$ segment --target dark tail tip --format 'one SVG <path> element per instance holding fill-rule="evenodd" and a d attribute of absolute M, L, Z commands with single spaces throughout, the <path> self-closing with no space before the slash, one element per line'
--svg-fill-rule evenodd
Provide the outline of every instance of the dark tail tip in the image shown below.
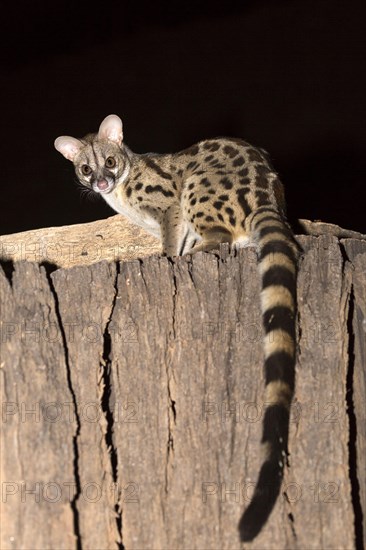
<path fill-rule="evenodd" d="M 283 467 L 278 455 L 271 456 L 269 460 L 265 462 L 262 466 L 252 500 L 242 516 L 239 523 L 240 540 L 243 542 L 250 542 L 257 536 L 266 522 L 274 506 L 280 491 L 283 474 Z"/>

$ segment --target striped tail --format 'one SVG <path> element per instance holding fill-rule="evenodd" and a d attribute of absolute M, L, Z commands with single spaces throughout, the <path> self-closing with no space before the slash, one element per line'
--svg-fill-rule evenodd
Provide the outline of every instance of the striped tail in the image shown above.
<path fill-rule="evenodd" d="M 244 542 L 251 541 L 256 537 L 267 520 L 274 506 L 280 491 L 287 454 L 290 406 L 294 390 L 295 376 L 296 337 L 295 333 L 296 295 L 296 266 L 297 248 L 291 231 L 281 215 L 273 209 L 261 207 L 254 215 L 251 221 L 251 232 L 259 246 L 259 269 L 262 281 L 261 302 L 264 329 L 265 375 L 266 390 L 265 395 L 266 408 L 263 421 L 262 443 L 266 452 L 266 457 L 263 462 L 253 496 L 239 523 L 240 540 Z"/>

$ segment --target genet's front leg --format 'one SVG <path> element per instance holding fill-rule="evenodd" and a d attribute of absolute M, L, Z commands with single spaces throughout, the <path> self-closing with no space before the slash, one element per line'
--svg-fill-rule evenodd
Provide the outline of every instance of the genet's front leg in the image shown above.
<path fill-rule="evenodd" d="M 180 255 L 180 249 L 184 231 L 184 222 L 183 222 L 181 209 L 179 204 L 175 204 L 170 206 L 163 215 L 163 219 L 161 225 L 161 234 L 163 249 L 163 254 L 170 257 Z"/>

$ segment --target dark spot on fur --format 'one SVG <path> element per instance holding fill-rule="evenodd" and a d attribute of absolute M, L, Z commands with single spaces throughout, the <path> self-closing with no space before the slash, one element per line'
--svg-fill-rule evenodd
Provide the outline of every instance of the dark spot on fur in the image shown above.
<path fill-rule="evenodd" d="M 233 161 L 233 166 L 238 167 L 236 166 L 241 166 L 245 164 L 245 160 L 244 157 L 240 156 Z"/>
<path fill-rule="evenodd" d="M 271 171 L 266 165 L 262 164 L 258 164 L 256 167 L 256 171 L 259 176 L 268 176 L 268 175 Z"/>
<path fill-rule="evenodd" d="M 219 195 L 218 198 L 220 201 L 224 201 L 224 202 L 229 200 L 229 196 L 225 194 L 221 194 L 223 195 Z"/>
<path fill-rule="evenodd" d="M 151 185 L 147 185 L 145 191 L 147 192 L 145 193 L 150 193 L 159 192 L 163 194 L 163 195 L 167 197 L 171 197 L 175 195 L 174 194 L 172 191 L 164 189 L 161 185 L 157 185 L 153 186 Z"/>
<path fill-rule="evenodd" d="M 220 143 L 208 141 L 203 144 L 203 148 L 208 151 L 213 152 L 217 151 L 220 147 Z"/>
<path fill-rule="evenodd" d="M 204 215 L 205 214 L 201 211 L 200 211 L 196 213 L 196 217 L 199 218 L 203 217 Z"/>
<path fill-rule="evenodd" d="M 193 206 L 197 203 L 197 199 L 196 198 L 192 198 L 190 202 L 191 206 Z"/>
<path fill-rule="evenodd" d="M 211 216 L 206 216 L 205 220 L 208 222 L 213 222 L 214 220 L 215 219 Z"/>
<path fill-rule="evenodd" d="M 215 156 L 211 154 L 211 155 L 206 156 L 204 159 L 205 162 L 207 162 L 211 161 L 214 157 Z"/>
<path fill-rule="evenodd" d="M 292 237 L 290 229 L 286 226 L 280 226 L 276 224 L 277 225 L 269 225 L 262 227 L 259 231 L 259 237 L 262 238 L 268 235 L 275 234 L 281 234 L 285 237 L 290 241 L 292 241 Z M 276 238 L 274 235 L 274 239 Z"/>
<path fill-rule="evenodd" d="M 232 235 L 230 231 L 224 227 L 217 225 L 218 226 L 213 226 L 209 229 L 209 233 L 211 234 L 216 233 L 225 234 L 229 237 L 227 241 L 231 242 Z"/>
<path fill-rule="evenodd" d="M 227 177 L 225 177 L 220 179 L 220 184 L 224 186 L 226 190 L 227 189 L 232 189 L 233 185 L 233 184 L 229 178 Z"/>
<path fill-rule="evenodd" d="M 216 173 L 218 175 L 230 175 L 234 172 L 227 170 L 217 170 Z"/>
<path fill-rule="evenodd" d="M 126 196 L 129 198 L 131 196 L 132 190 L 130 187 L 127 187 L 126 190 Z"/>
<path fill-rule="evenodd" d="M 209 197 L 208 196 L 204 196 L 200 198 L 199 201 L 201 203 L 207 202 L 209 199 Z"/>
<path fill-rule="evenodd" d="M 220 214 L 222 213 L 218 213 L 217 216 L 220 221 L 224 222 L 224 219 L 222 215 Z"/>
<path fill-rule="evenodd" d="M 248 150 L 249 160 L 252 162 L 261 162 L 263 161 L 263 157 L 262 156 L 257 149 L 253 148 L 249 148 Z"/>
<path fill-rule="evenodd" d="M 196 144 L 195 144 L 180 152 L 179 154 L 182 155 L 186 155 L 195 156 L 199 151 L 199 146 Z"/>
<path fill-rule="evenodd" d="M 256 177 L 256 186 L 262 189 L 267 189 L 268 187 L 268 181 L 265 176 L 260 175 Z"/>
<path fill-rule="evenodd" d="M 205 187 L 207 187 L 205 188 L 211 187 L 211 183 L 207 178 L 203 178 L 200 183 Z"/>
<path fill-rule="evenodd" d="M 232 216 L 234 215 L 234 210 L 230 207 L 226 207 L 225 209 L 226 213 L 227 213 Z"/>
<path fill-rule="evenodd" d="M 137 191 L 138 191 L 143 188 L 143 183 L 140 182 L 136 184 L 135 189 Z"/>
<path fill-rule="evenodd" d="M 239 151 L 233 147 L 228 145 L 227 144 L 224 148 L 224 152 L 230 157 L 228 158 L 233 158 L 240 153 L 239 152 Z"/>
<path fill-rule="evenodd" d="M 165 179 L 170 180 L 172 179 L 172 175 L 167 172 L 163 171 L 159 165 L 152 159 L 146 156 L 145 160 L 146 166 L 153 170 L 161 177 Z"/>
<path fill-rule="evenodd" d="M 220 163 L 219 160 L 216 160 L 212 162 L 211 161 L 210 165 L 212 168 L 221 169 L 225 168 L 225 164 Z"/>
<path fill-rule="evenodd" d="M 213 204 L 214 208 L 217 208 L 215 209 L 220 210 L 222 207 L 224 203 L 221 201 L 215 201 Z"/>
<path fill-rule="evenodd" d="M 240 177 L 244 177 L 248 176 L 248 169 L 246 168 L 244 168 L 237 172 L 237 173 Z"/>
<path fill-rule="evenodd" d="M 268 193 L 263 191 L 256 191 L 256 196 L 258 200 L 258 206 L 264 206 L 270 204 Z"/>
<path fill-rule="evenodd" d="M 245 197 L 245 196 L 247 192 L 243 189 L 239 189 L 238 191 L 237 189 L 237 194 L 238 202 L 242 208 L 245 215 L 247 218 L 251 212 L 252 211 Z"/>

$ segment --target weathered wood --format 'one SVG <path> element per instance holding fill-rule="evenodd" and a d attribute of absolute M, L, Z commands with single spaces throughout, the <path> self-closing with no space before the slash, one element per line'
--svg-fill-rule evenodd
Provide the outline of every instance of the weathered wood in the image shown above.
<path fill-rule="evenodd" d="M 103 403 L 105 388 L 105 380 L 104 339 L 115 295 L 114 285 L 116 265 L 103 262 L 91 267 L 77 267 L 71 270 L 57 270 L 51 276 L 58 301 L 60 327 L 63 332 L 71 385 L 76 403 L 76 420 L 77 428 L 76 443 L 78 450 L 75 464 L 78 474 L 78 483 L 76 499 L 78 531 L 84 547 L 105 550 L 116 548 L 120 537 L 117 526 L 113 502 L 113 474 L 111 460 L 106 439 L 107 425 Z"/>
<path fill-rule="evenodd" d="M 38 548 L 75 548 L 74 517 L 71 501 L 75 480 L 73 439 L 76 433 L 76 425 L 70 421 L 74 411 L 73 401 L 68 382 L 64 348 L 58 336 L 58 321 L 55 309 L 55 302 L 44 269 L 35 264 L 21 263 L 16 265 L 11 286 L 2 274 L 0 278 L 1 314 L 1 356 L 0 361 L 2 414 L 1 437 L 1 479 L 2 495 L 1 548 L 33 549 Z"/>
<path fill-rule="evenodd" d="M 300 226 L 304 230 L 305 234 L 315 236 L 322 236 L 326 235 L 336 237 L 340 239 L 349 239 L 366 240 L 366 235 L 359 232 L 342 228 L 334 224 L 324 222 L 320 221 L 312 221 L 304 219 L 299 219 L 298 222 Z"/>
<path fill-rule="evenodd" d="M 85 224 L 37 229 L 14 234 L 0 236 L 0 260 L 17 261 L 26 261 L 51 264 L 57 267 L 66 268 L 82 265 L 90 265 L 100 261 L 126 261 L 161 253 L 161 245 L 158 239 L 147 233 L 120 215 L 115 215 L 108 218 Z M 306 234 L 317 236 L 325 235 L 361 240 L 365 240 L 366 236 L 354 231 L 341 228 L 333 224 L 303 220 L 298 221 Z"/>
<path fill-rule="evenodd" d="M 350 372 L 352 387 L 352 393 L 350 397 L 350 406 L 353 411 L 351 415 L 351 431 L 350 436 L 353 440 L 353 449 L 352 454 L 353 468 L 357 467 L 357 472 L 353 471 L 355 483 L 355 491 L 360 490 L 360 497 L 356 505 L 356 524 L 363 522 L 364 547 L 366 547 L 366 431 L 366 303 L 366 257 L 364 244 L 355 238 L 341 241 L 352 269 L 351 305 L 350 309 L 351 315 L 349 327 L 350 332 L 350 341 L 349 358 L 351 367 Z M 362 534 L 361 526 L 358 525 L 360 538 Z"/>
<path fill-rule="evenodd" d="M 26 261 L 51 264 L 58 267 L 67 268 L 79 265 L 90 265 L 103 260 L 110 261 L 129 260 L 161 252 L 161 245 L 158 239 L 147 233 L 120 215 L 115 215 L 108 218 L 89 223 L 58 227 L 50 227 L 13 234 L 0 236 L 0 260 L 21 261 Z"/>
<path fill-rule="evenodd" d="M 85 548 L 89 549 L 120 548 L 120 538 L 125 549 L 240 549 L 236 525 L 251 494 L 261 460 L 259 448 L 263 410 L 263 360 L 256 251 L 250 248 L 229 255 L 224 246 L 221 256 L 200 253 L 173 261 L 156 256 L 117 264 L 101 263 L 48 273 L 34 263 L 15 263 L 11 282 L 0 272 L 1 305 L 2 441 L 2 483 L 8 493 L 2 503 L 3 530 L 0 548 Z M 365 383 L 366 243 L 352 240 L 341 242 L 331 237 L 300 237 L 304 252 L 299 271 L 299 352 L 290 438 L 290 457 L 282 493 L 265 528 L 247 549 L 356 548 L 355 525 L 365 511 Z M 11 494 L 12 485 L 31 487 L 38 481 L 63 489 L 65 481 L 77 488 L 71 500 L 64 489 L 60 501 L 54 504 L 42 495 L 38 503 L 29 492 L 22 503 L 21 491 Z M 52 423 L 42 412 L 37 423 L 21 415 L 22 402 L 29 408 L 38 402 L 42 411 L 62 411 Z M 27 339 L 29 327 L 37 323 L 39 338 Z M 363 526 L 357 526 L 358 546 Z"/>

